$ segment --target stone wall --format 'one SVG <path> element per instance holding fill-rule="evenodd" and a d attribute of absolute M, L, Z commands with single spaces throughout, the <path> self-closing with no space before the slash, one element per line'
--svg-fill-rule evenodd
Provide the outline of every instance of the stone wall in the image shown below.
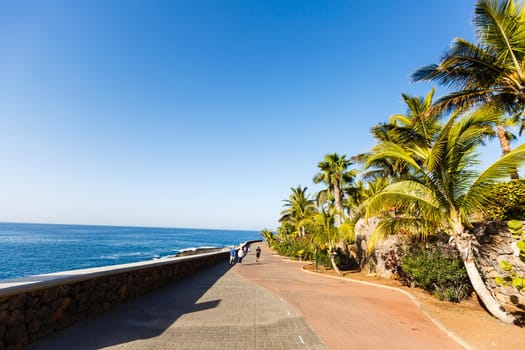
<path fill-rule="evenodd" d="M 499 262 L 503 260 L 510 262 L 519 276 L 525 276 L 525 263 L 521 261 L 514 246 L 517 239 L 512 236 L 508 230 L 506 223 L 489 222 L 481 224 L 476 224 L 473 230 L 477 240 L 476 251 L 477 265 L 486 284 L 493 294 L 507 311 L 519 314 L 525 318 L 525 291 L 520 291 L 511 286 L 503 286 L 495 284 L 495 278 L 499 276 L 503 277 L 509 275 L 498 266 Z M 357 254 L 361 267 L 369 270 L 382 278 L 391 278 L 392 273 L 386 269 L 382 255 L 391 250 L 403 250 L 405 245 L 401 236 L 391 236 L 376 245 L 373 252 L 370 256 L 366 256 L 367 244 L 378 223 L 376 219 L 365 221 L 361 219 L 356 226 Z"/>
<path fill-rule="evenodd" d="M 479 243 L 477 255 L 477 263 L 485 282 L 495 296 L 503 305 L 507 311 L 523 314 L 525 311 L 525 293 L 519 291 L 515 288 L 511 286 L 500 286 L 495 283 L 495 277 L 509 275 L 498 266 L 499 262 L 503 260 L 512 263 L 517 274 L 521 276 L 525 276 L 525 264 L 520 259 L 513 246 L 518 239 L 514 238 L 509 232 L 505 223 L 489 222 L 491 223 L 481 224 L 475 226 L 474 232 Z"/>
<path fill-rule="evenodd" d="M 123 265 L 94 269 L 80 270 L 12 280 L 14 287 L 0 288 L 0 350 L 9 349 L 16 349 L 71 325 L 76 322 L 105 311 L 115 306 L 172 282 L 179 280 L 207 267 L 228 259 L 229 251 L 223 251 L 179 258 Z M 9 283 L 0 283 L 3 287 Z"/>

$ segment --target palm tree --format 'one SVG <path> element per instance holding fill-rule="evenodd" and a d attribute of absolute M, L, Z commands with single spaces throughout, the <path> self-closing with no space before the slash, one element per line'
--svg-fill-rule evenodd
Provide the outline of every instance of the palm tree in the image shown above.
<path fill-rule="evenodd" d="M 392 142 L 405 147 L 412 146 L 429 147 L 434 140 L 436 135 L 439 131 L 441 126 L 440 121 L 442 114 L 431 111 L 433 97 L 436 90 L 432 89 L 425 97 L 411 96 L 407 94 L 402 94 L 403 100 L 407 106 L 407 110 L 406 114 L 395 114 L 391 116 L 389 122 L 376 125 L 371 130 L 373 136 L 379 143 Z M 364 178 L 373 179 L 380 177 L 391 178 L 397 176 L 401 176 L 409 170 L 403 162 L 395 161 L 393 158 L 384 158 L 376 159 L 371 169 L 364 174 Z M 359 157 L 366 162 L 369 155 L 365 154 Z"/>
<path fill-rule="evenodd" d="M 307 187 L 302 188 L 299 184 L 296 188 L 291 188 L 292 193 L 288 199 L 284 200 L 285 204 L 283 205 L 286 209 L 281 212 L 280 222 L 289 222 L 295 225 L 297 231 L 297 235 L 301 235 L 304 234 L 304 230 L 305 222 L 317 212 L 314 202 L 306 192 L 307 191 Z"/>
<path fill-rule="evenodd" d="M 514 126 L 522 118 L 522 128 L 525 115 L 525 11 L 522 5 L 513 0 L 478 0 L 475 9 L 474 24 L 476 28 L 477 40 L 477 45 L 461 38 L 455 39 L 438 64 L 432 64 L 418 69 L 412 76 L 413 81 L 433 81 L 457 90 L 436 100 L 436 109 L 449 111 L 458 108 L 463 110 L 480 105 L 488 105 L 492 108 L 501 111 L 506 117 L 495 122 L 497 135 L 499 140 L 503 156 L 511 151 L 510 140 L 515 136 L 507 130 L 509 126 Z M 513 178 L 518 178 L 515 169 L 511 174 Z"/>
<path fill-rule="evenodd" d="M 374 150 L 370 162 L 381 157 L 393 158 L 406 164 L 412 169 L 408 176 L 390 184 L 370 199 L 366 211 L 366 218 L 383 216 L 371 240 L 371 244 L 384 236 L 401 230 L 416 235 L 428 235 L 441 231 L 448 233 L 460 254 L 467 270 L 471 282 L 479 298 L 490 312 L 502 321 L 510 323 L 515 320 L 513 316 L 503 311 L 485 285 L 475 263 L 473 246 L 476 240 L 474 236 L 465 229 L 470 226 L 470 218 L 486 204 L 488 187 L 508 175 L 509 169 L 525 164 L 525 144 L 521 145 L 501 158 L 481 173 L 474 171 L 473 166 L 478 164 L 476 149 L 491 130 L 491 125 L 498 117 L 491 114 L 474 113 L 463 117 L 454 112 L 443 127 L 432 146 L 427 148 L 415 146 L 404 148 L 394 143 L 379 144 Z M 403 214 L 395 217 L 383 214 L 392 207 L 400 208 Z"/>
<path fill-rule="evenodd" d="M 425 97 L 411 96 L 407 94 L 402 94 L 403 100 L 407 106 L 407 110 L 406 114 L 395 114 L 391 116 L 388 124 L 397 144 L 416 145 L 424 147 L 430 146 L 441 127 L 439 121 L 441 118 L 442 114 L 433 112 L 431 110 L 435 89 L 432 89 Z"/>
<path fill-rule="evenodd" d="M 348 187 L 344 190 L 346 197 L 344 205 L 348 208 L 355 208 L 359 206 L 367 197 L 366 187 L 365 183 L 361 180 L 356 182 L 355 186 Z"/>
<path fill-rule="evenodd" d="M 275 237 L 273 232 L 269 229 L 266 228 L 261 231 L 261 233 L 262 237 L 266 240 L 267 244 L 271 247 L 275 241 Z"/>
<path fill-rule="evenodd" d="M 336 263 L 335 258 L 337 245 L 342 241 L 352 239 L 354 231 L 352 225 L 344 223 L 335 228 L 335 215 L 324 209 L 324 208 L 313 217 L 313 222 L 316 227 L 316 231 L 312 238 L 313 242 L 316 246 L 325 246 L 328 252 L 331 264 L 334 270 L 339 274 L 342 274 Z"/>
<path fill-rule="evenodd" d="M 386 157 L 385 158 L 375 159 L 373 164 L 369 163 L 370 153 L 364 153 L 355 157 L 362 165 L 367 163 L 370 165 L 364 173 L 363 171 L 362 177 L 367 180 L 374 180 L 378 178 L 383 178 L 390 179 L 397 176 L 400 176 L 408 171 L 408 169 L 405 164 Z M 371 131 L 372 135 L 379 143 L 390 142 L 397 143 L 397 140 L 393 136 L 391 132 L 391 128 L 388 124 L 384 123 L 372 127 Z"/>
<path fill-rule="evenodd" d="M 354 221 L 356 221 L 363 216 L 363 209 L 366 205 L 367 200 L 377 193 L 389 183 L 387 178 L 383 177 L 376 177 L 365 182 L 361 180 L 357 181 L 356 185 L 345 189 L 346 198 L 345 205 L 347 208 L 351 208 L 353 214 L 350 218 Z"/>
<path fill-rule="evenodd" d="M 324 157 L 324 161 L 318 162 L 318 168 L 322 171 L 314 176 L 313 181 L 316 184 L 323 182 L 328 187 L 318 194 L 318 198 L 327 200 L 334 198 L 336 214 L 339 216 L 339 224 L 344 221 L 343 192 L 344 187 L 353 183 L 357 174 L 356 170 L 347 170 L 353 163 L 344 155 L 340 156 L 336 153 L 328 154 Z"/>

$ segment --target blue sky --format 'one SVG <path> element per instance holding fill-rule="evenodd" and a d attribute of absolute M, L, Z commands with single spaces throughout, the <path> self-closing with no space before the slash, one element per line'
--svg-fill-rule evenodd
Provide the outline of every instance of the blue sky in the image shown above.
<path fill-rule="evenodd" d="M 115 1 L 47 1 L 5 1 L 0 3 L 0 221 L 254 229 L 276 228 L 283 201 L 292 188 L 300 184 L 314 190 L 311 180 L 326 152 L 353 155 L 369 150 L 373 143 L 369 130 L 373 125 L 387 120 L 390 115 L 406 111 L 400 93 L 423 95 L 432 87 L 428 84 L 410 83 L 409 74 L 423 65 L 436 62 L 454 37 L 475 38 L 471 21 L 475 1 L 442 0 L 429 2 L 416 0 L 385 1 Z M 486 148 L 487 157 L 495 157 L 499 152 L 496 145 Z"/>

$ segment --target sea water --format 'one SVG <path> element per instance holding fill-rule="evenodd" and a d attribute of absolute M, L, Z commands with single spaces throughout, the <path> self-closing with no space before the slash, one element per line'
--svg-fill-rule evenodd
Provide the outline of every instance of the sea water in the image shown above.
<path fill-rule="evenodd" d="M 0 223 L 0 280 L 70 270 L 128 263 L 162 258 L 173 255 L 185 249 L 201 247 L 221 247 L 238 244 L 248 240 L 262 239 L 257 231 L 169 228 L 100 226 L 43 224 Z"/>

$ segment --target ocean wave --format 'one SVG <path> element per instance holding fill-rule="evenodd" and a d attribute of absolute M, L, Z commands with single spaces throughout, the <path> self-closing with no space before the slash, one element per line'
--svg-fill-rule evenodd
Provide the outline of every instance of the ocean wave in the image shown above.
<path fill-rule="evenodd" d="M 213 246 L 200 246 L 198 247 L 194 247 L 186 248 L 178 250 L 178 252 L 183 252 L 196 251 L 202 249 L 214 249 L 219 247 Z"/>
<path fill-rule="evenodd" d="M 142 252 L 129 252 L 127 253 L 117 253 L 106 255 L 99 256 L 99 260 L 100 259 L 117 260 L 123 258 L 129 257 L 140 256 L 144 255 L 144 253 Z"/>

